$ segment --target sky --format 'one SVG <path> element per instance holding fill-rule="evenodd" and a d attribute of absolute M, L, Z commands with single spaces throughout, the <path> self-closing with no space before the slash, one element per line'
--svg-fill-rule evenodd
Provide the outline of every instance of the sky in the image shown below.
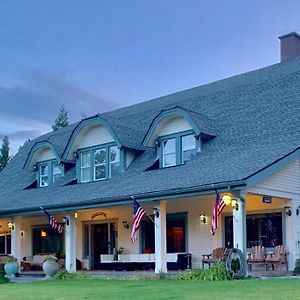
<path fill-rule="evenodd" d="M 27 139 L 32 139 L 51 130 L 51 125 L 56 117 L 60 107 L 64 104 L 72 123 L 80 120 L 82 114 L 88 116 L 126 106 L 273 64 L 279 62 L 279 43 L 278 36 L 293 31 L 300 31 L 300 0 L 256 0 L 248 1 L 214 0 L 119 0 L 25 0 L 0 0 L 0 138 L 7 134 L 11 144 L 11 153 L 15 154 L 19 147 Z"/>

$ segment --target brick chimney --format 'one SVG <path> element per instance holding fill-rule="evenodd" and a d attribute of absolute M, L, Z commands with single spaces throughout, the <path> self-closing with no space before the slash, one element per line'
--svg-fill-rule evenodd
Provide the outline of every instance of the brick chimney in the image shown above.
<path fill-rule="evenodd" d="M 280 41 L 281 53 L 281 62 L 284 62 L 295 58 L 300 55 L 300 35 L 296 32 L 292 32 L 287 34 L 286 34 L 279 37 Z"/>

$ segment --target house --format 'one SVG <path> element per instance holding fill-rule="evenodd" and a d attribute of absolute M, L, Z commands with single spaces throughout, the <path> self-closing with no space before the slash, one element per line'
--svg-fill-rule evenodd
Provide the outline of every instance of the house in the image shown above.
<path fill-rule="evenodd" d="M 281 37 L 281 62 L 268 67 L 113 111 L 92 116 L 55 132 L 51 132 L 25 144 L 0 174 L 0 252 L 13 254 L 21 261 L 23 257 L 46 253 L 64 253 L 67 270 L 76 271 L 76 258 L 81 260 L 85 268 L 98 269 L 114 263 L 112 258 L 113 250 L 122 247 L 126 248 L 122 262 L 148 262 L 155 265 L 155 272 L 167 271 L 167 263 L 177 262 L 179 254 L 191 253 L 193 267 L 201 266 L 202 254 L 210 253 L 216 247 L 237 247 L 245 253 L 254 245 L 263 245 L 270 251 L 278 244 L 285 244 L 289 252 L 289 269 L 292 270 L 299 255 L 300 229 L 300 58 L 300 36 L 295 32 Z M 215 191 L 221 194 L 231 193 L 235 199 L 234 206 L 227 205 L 219 218 L 219 227 L 215 235 L 210 234 L 212 212 L 215 200 Z M 147 217 L 143 219 L 138 234 L 138 241 L 133 245 L 130 240 L 132 225 L 132 198 L 137 200 L 154 220 L 155 224 Z M 40 206 L 46 210 L 64 225 L 64 233 L 60 234 L 49 226 L 47 219 Z"/>

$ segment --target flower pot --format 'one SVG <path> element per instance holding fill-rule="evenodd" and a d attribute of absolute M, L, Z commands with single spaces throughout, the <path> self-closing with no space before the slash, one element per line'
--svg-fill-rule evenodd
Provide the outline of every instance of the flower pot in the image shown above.
<path fill-rule="evenodd" d="M 16 273 L 17 273 L 19 268 L 19 264 L 16 262 L 7 262 L 6 264 L 5 262 L 4 269 L 7 276 L 8 277 L 14 277 Z"/>
<path fill-rule="evenodd" d="M 59 263 L 53 260 L 46 260 L 43 264 L 43 270 L 45 274 L 47 279 L 54 275 L 59 269 Z"/>

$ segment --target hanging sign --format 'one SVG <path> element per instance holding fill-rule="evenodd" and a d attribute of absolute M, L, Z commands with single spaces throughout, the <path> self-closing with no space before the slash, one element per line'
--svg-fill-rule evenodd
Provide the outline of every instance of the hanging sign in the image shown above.
<path fill-rule="evenodd" d="M 98 212 L 94 212 L 96 213 L 92 214 L 91 218 L 92 220 L 97 217 L 99 216 L 103 216 L 106 220 L 107 218 L 107 214 L 104 212 L 100 211 Z"/>
<path fill-rule="evenodd" d="M 270 196 L 263 196 L 263 203 L 266 203 L 271 204 L 272 202 L 272 197 Z"/>

